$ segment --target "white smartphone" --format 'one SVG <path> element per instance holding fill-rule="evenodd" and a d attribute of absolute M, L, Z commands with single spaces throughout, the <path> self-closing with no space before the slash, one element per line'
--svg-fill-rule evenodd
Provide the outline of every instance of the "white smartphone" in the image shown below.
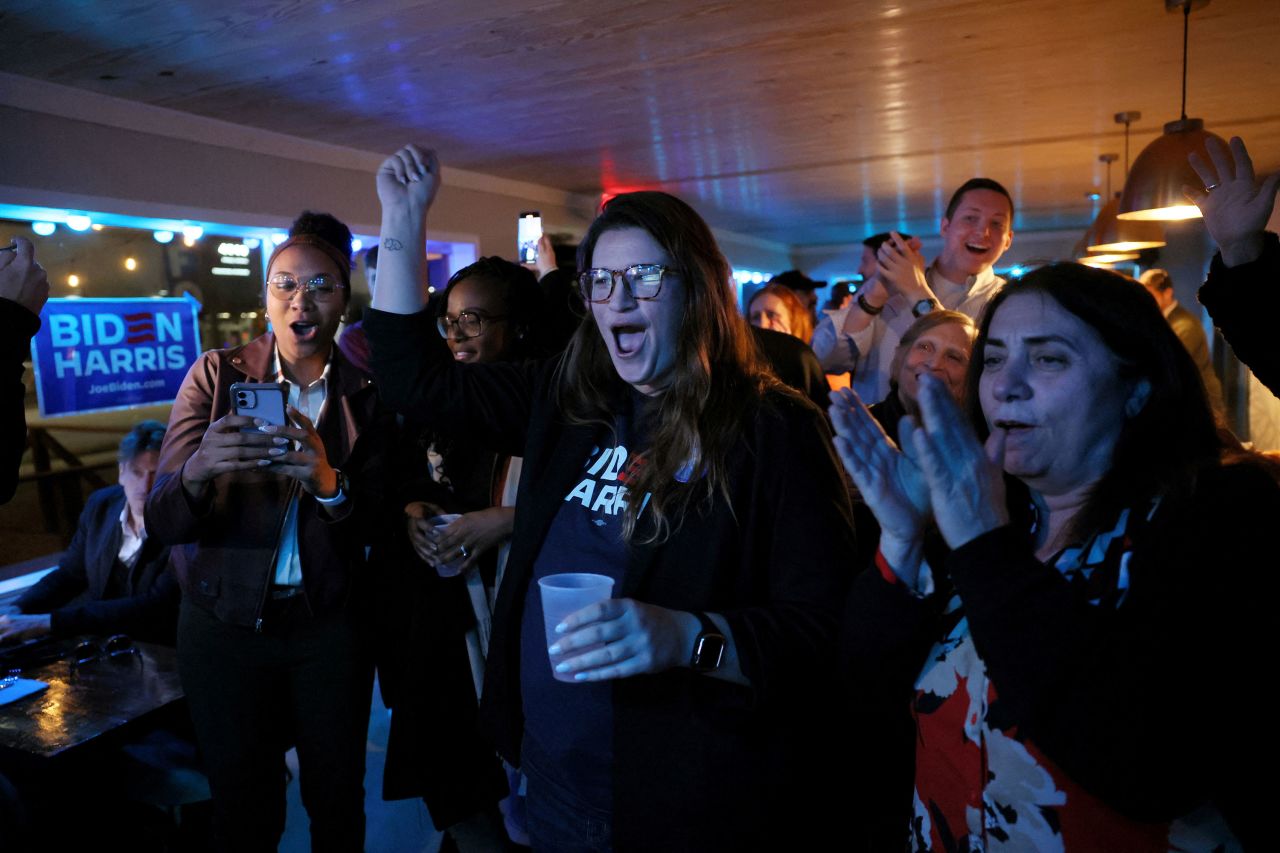
<path fill-rule="evenodd" d="M 537 262 L 538 243 L 543 234 L 541 217 L 538 211 L 521 212 L 518 221 L 518 242 L 519 262 L 525 264 L 532 264 Z"/>

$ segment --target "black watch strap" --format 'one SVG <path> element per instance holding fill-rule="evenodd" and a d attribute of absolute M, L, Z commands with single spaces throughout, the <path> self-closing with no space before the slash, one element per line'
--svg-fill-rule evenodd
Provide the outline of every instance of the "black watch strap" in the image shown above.
<path fill-rule="evenodd" d="M 694 672 L 707 673 L 715 671 L 723 662 L 727 641 L 724 634 L 705 612 L 695 611 L 694 615 L 698 618 L 701 624 L 701 630 L 695 639 L 690 661 L 690 667 Z"/>
<path fill-rule="evenodd" d="M 864 293 L 859 292 L 856 296 L 856 302 L 863 312 L 871 316 L 876 316 L 883 312 L 885 306 L 872 306 L 866 299 Z"/>

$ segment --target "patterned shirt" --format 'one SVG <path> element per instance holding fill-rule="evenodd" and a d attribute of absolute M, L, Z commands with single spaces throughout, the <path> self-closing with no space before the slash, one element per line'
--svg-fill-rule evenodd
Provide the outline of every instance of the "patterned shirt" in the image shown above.
<path fill-rule="evenodd" d="M 1007 713 L 975 647 L 959 595 L 952 595 L 944 611 L 943 638 L 932 647 L 917 681 L 912 711 L 917 724 L 916 785 L 911 833 L 912 851 L 1057 851 L 1072 850 L 1161 851 L 1228 851 L 1241 849 L 1219 812 L 1208 806 L 1170 823 L 1141 823 L 1124 817 L 1077 785 L 1019 731 L 1017 723 Z M 1082 547 L 1067 548 L 1052 562 L 1089 606 L 1122 609 L 1129 590 L 1129 563 L 1132 556 L 1131 517 L 1143 515 L 1125 510 L 1112 530 L 1099 534 Z"/>

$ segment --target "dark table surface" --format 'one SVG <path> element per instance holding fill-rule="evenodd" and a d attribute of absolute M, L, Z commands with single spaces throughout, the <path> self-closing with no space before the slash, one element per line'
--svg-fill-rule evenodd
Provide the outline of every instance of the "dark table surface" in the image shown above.
<path fill-rule="evenodd" d="M 176 666 L 176 651 L 171 647 L 135 642 L 141 654 L 99 659 L 73 668 L 68 660 L 58 660 L 25 668 L 21 677 L 48 682 L 48 689 L 0 707 L 0 750 L 47 758 L 59 756 L 137 722 L 183 698 Z M 69 640 L 66 646 L 68 656 L 75 642 Z"/>

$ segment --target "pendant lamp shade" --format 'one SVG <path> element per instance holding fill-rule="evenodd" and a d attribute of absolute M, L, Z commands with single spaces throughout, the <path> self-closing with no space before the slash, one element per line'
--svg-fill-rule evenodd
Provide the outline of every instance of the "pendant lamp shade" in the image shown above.
<path fill-rule="evenodd" d="M 1152 222 L 1119 219 L 1117 215 L 1121 199 L 1117 194 L 1103 207 L 1085 236 L 1086 249 L 1091 252 L 1131 252 L 1166 246 L 1162 227 Z"/>
<path fill-rule="evenodd" d="M 1136 252 L 1128 252 L 1124 253 L 1113 253 L 1089 255 L 1079 259 L 1079 262 L 1088 266 L 1109 268 L 1111 265 L 1128 261 L 1137 260 L 1140 255 Z"/>
<path fill-rule="evenodd" d="M 1184 196 L 1183 187 L 1203 188 L 1203 184 L 1188 162 L 1188 154 L 1196 152 L 1208 163 L 1210 159 L 1204 143 L 1210 136 L 1225 144 L 1220 137 L 1205 130 L 1202 120 L 1193 118 L 1171 121 L 1164 126 L 1164 133 L 1150 144 L 1138 155 L 1128 176 L 1120 200 L 1118 216 L 1119 220 L 1181 220 L 1201 217 L 1199 209 Z"/>
<path fill-rule="evenodd" d="M 1089 266 L 1108 268 L 1113 264 L 1125 261 L 1136 260 L 1139 256 L 1138 252 L 1095 254 L 1090 254 L 1086 249 L 1086 240 L 1082 237 L 1073 246 L 1070 253 L 1070 257 L 1080 263 Z"/>

